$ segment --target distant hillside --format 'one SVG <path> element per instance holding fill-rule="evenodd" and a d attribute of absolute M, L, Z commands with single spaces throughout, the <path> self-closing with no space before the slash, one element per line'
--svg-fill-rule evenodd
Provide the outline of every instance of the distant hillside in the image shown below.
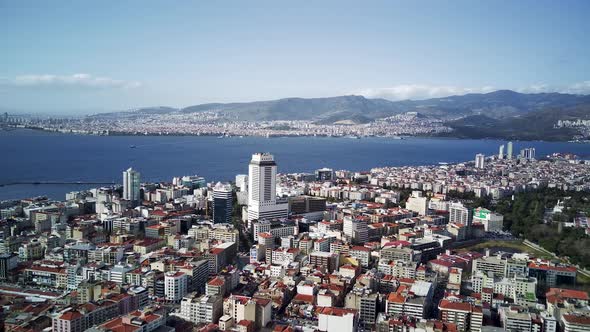
<path fill-rule="evenodd" d="M 383 99 L 370 99 L 356 95 L 321 98 L 289 98 L 267 101 L 262 101 L 239 103 L 218 103 L 202 104 L 179 109 L 167 107 L 157 107 L 143 108 L 125 112 L 98 114 L 93 117 L 105 117 L 120 116 L 131 117 L 142 114 L 163 114 L 173 112 L 191 113 L 208 112 L 216 112 L 229 119 L 256 121 L 273 120 L 310 120 L 325 123 L 332 123 L 347 120 L 357 123 L 364 122 L 406 112 L 417 112 L 422 115 L 445 119 L 452 119 L 481 114 L 498 119 L 521 115 L 550 108 L 568 108 L 579 104 L 590 103 L 590 96 L 583 96 L 555 93 L 523 94 L 508 90 L 500 90 L 485 94 L 471 94 L 423 100 L 407 100 L 394 102 Z"/>
<path fill-rule="evenodd" d="M 403 101 L 397 103 L 404 103 L 406 107 L 410 108 L 422 114 L 443 118 L 453 118 L 483 114 L 490 117 L 499 119 L 509 117 L 516 116 L 549 108 L 564 108 L 585 103 L 590 103 L 590 96 L 582 96 L 569 94 L 553 93 L 524 94 L 508 90 L 499 90 L 494 92 L 483 94 L 468 94 L 460 96 L 454 96 L 417 101 Z"/>
<path fill-rule="evenodd" d="M 590 119 L 590 103 L 564 108 L 550 108 L 540 111 L 528 113 L 522 116 L 499 119 L 494 119 L 484 115 L 480 115 L 470 116 L 445 123 L 454 130 L 447 135 L 455 137 L 468 138 L 496 138 L 522 140 L 569 140 L 579 133 L 576 129 L 570 128 L 555 128 L 555 124 L 560 120 Z"/>
<path fill-rule="evenodd" d="M 553 129 L 555 121 L 569 117 L 578 118 L 587 114 L 590 96 L 554 93 L 525 94 L 507 90 L 500 90 L 484 94 L 471 94 L 423 100 L 407 100 L 395 102 L 383 99 L 370 99 L 356 95 L 321 98 L 287 98 L 275 100 L 238 103 L 214 103 L 197 105 L 179 109 L 167 107 L 152 107 L 122 112 L 93 115 L 89 118 L 136 118 L 158 114 L 179 113 L 189 114 L 207 112 L 214 113 L 222 120 L 270 121 L 275 120 L 306 120 L 321 124 L 354 124 L 369 123 L 375 120 L 407 112 L 416 112 L 422 117 L 429 117 L 444 120 L 455 131 L 449 135 L 461 137 L 490 137 L 524 139 L 571 139 L 572 129 Z"/>
<path fill-rule="evenodd" d="M 381 99 L 370 99 L 360 96 L 339 96 L 341 97 L 318 98 L 288 98 L 270 101 L 250 102 L 251 103 L 207 104 L 187 107 L 179 111 L 188 113 L 212 111 L 222 113 L 228 117 L 243 120 L 257 121 L 272 120 L 312 120 L 332 123 L 344 120 L 348 120 L 365 122 L 374 119 L 404 112 L 404 108 L 393 102 Z"/>

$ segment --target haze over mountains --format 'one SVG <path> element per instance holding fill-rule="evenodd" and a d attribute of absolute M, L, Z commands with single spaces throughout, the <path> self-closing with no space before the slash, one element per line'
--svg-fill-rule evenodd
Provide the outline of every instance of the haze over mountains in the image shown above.
<path fill-rule="evenodd" d="M 185 113 L 197 113 L 212 112 L 218 114 L 221 120 L 265 121 L 280 120 L 305 120 L 325 124 L 351 124 L 368 123 L 375 120 L 409 112 L 416 112 L 418 116 L 431 117 L 443 120 L 454 130 L 452 136 L 480 138 L 549 139 L 564 139 L 576 133 L 570 128 L 553 129 L 557 120 L 590 119 L 590 95 L 580 95 L 553 93 L 524 94 L 509 90 L 500 90 L 484 94 L 470 94 L 422 100 L 391 101 L 383 99 L 371 99 L 355 95 L 321 98 L 287 98 L 275 100 L 238 103 L 214 103 L 197 105 L 179 109 L 163 107 L 144 108 L 132 111 L 100 114 L 92 116 L 97 118 L 110 117 L 137 117 L 148 114 Z"/>

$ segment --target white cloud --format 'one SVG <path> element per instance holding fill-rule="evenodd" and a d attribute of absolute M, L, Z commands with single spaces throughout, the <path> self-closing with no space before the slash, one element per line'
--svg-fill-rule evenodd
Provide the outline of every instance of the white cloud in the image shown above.
<path fill-rule="evenodd" d="M 477 88 L 469 88 L 453 86 L 439 86 L 415 84 L 405 84 L 382 88 L 371 88 L 358 91 L 354 94 L 359 94 L 369 98 L 382 98 L 391 100 L 424 99 L 441 97 L 445 97 L 453 95 L 462 95 L 470 93 L 486 93 L 496 90 L 494 87 L 488 86 Z"/>
<path fill-rule="evenodd" d="M 404 100 L 411 99 L 416 100 L 443 97 L 455 95 L 463 95 L 471 93 L 489 93 L 498 89 L 491 86 L 475 87 L 440 86 L 417 84 L 402 84 L 384 88 L 369 88 L 356 91 L 352 94 L 362 95 L 368 98 L 382 98 L 390 100 Z M 584 81 L 567 85 L 559 86 L 542 83 L 538 83 L 525 87 L 515 88 L 512 90 L 523 93 L 537 93 L 554 92 L 574 94 L 590 94 L 590 81 Z"/>
<path fill-rule="evenodd" d="M 534 84 L 528 87 L 517 89 L 515 91 L 526 93 L 544 93 L 555 92 L 573 94 L 581 95 L 590 94 L 590 81 L 584 81 L 575 83 L 572 84 L 559 86 L 542 83 Z"/>
<path fill-rule="evenodd" d="M 573 84 L 569 85 L 566 89 L 563 90 L 564 93 L 581 94 L 590 94 L 590 81 L 582 81 L 584 82 L 580 82 Z"/>
<path fill-rule="evenodd" d="M 515 91 L 522 93 L 539 93 L 552 92 L 556 92 L 555 88 L 551 88 L 548 84 L 541 83 L 537 83 L 539 84 L 533 84 L 527 87 L 526 87 L 515 89 Z"/>
<path fill-rule="evenodd" d="M 13 78 L 6 78 L 0 79 L 0 84 L 16 87 L 71 87 L 94 88 L 118 88 L 127 89 L 140 87 L 141 83 L 137 81 L 129 81 L 113 79 L 113 78 L 93 76 L 89 74 L 81 73 L 68 75 L 35 74 L 27 75 L 20 75 Z"/>

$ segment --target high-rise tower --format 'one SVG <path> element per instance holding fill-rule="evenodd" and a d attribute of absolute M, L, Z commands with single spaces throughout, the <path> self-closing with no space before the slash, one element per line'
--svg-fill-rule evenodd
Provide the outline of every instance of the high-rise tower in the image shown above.
<path fill-rule="evenodd" d="M 288 213 L 288 203 L 284 202 L 277 202 L 276 193 L 276 181 L 277 167 L 272 154 L 266 153 L 257 153 L 252 155 L 252 158 L 249 164 L 248 185 L 248 221 L 279 218 L 287 217 Z"/>
<path fill-rule="evenodd" d="M 123 172 L 123 198 L 127 200 L 132 201 L 134 205 L 139 203 L 140 199 L 140 173 L 136 171 L 132 168 L 130 168 Z"/>
<path fill-rule="evenodd" d="M 500 145 L 499 149 L 498 158 L 500 159 L 504 159 L 504 151 L 505 145 L 501 144 L 503 145 Z"/>
<path fill-rule="evenodd" d="M 507 145 L 507 159 L 511 160 L 513 157 L 513 144 L 512 142 L 508 142 Z"/>
<path fill-rule="evenodd" d="M 482 169 L 484 168 L 485 156 L 486 155 L 480 154 L 476 154 L 475 159 L 475 167 L 477 168 Z"/>
<path fill-rule="evenodd" d="M 232 190 L 231 185 L 227 184 L 217 183 L 213 189 L 213 223 L 231 223 L 233 199 L 232 198 Z"/>

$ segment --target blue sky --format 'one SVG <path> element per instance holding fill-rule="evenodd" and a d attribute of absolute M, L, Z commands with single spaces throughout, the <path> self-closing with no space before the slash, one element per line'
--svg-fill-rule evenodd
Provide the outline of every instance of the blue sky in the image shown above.
<path fill-rule="evenodd" d="M 312 97 L 358 94 L 395 100 L 413 99 L 505 89 L 532 92 L 554 91 L 590 94 L 590 18 L 590 1 L 292 1 L 178 1 L 112 1 L 89 2 L 75 1 L 0 1 L 0 110 L 88 113 L 157 105 L 184 106 L 208 102 L 251 101 L 295 96 Z"/>

